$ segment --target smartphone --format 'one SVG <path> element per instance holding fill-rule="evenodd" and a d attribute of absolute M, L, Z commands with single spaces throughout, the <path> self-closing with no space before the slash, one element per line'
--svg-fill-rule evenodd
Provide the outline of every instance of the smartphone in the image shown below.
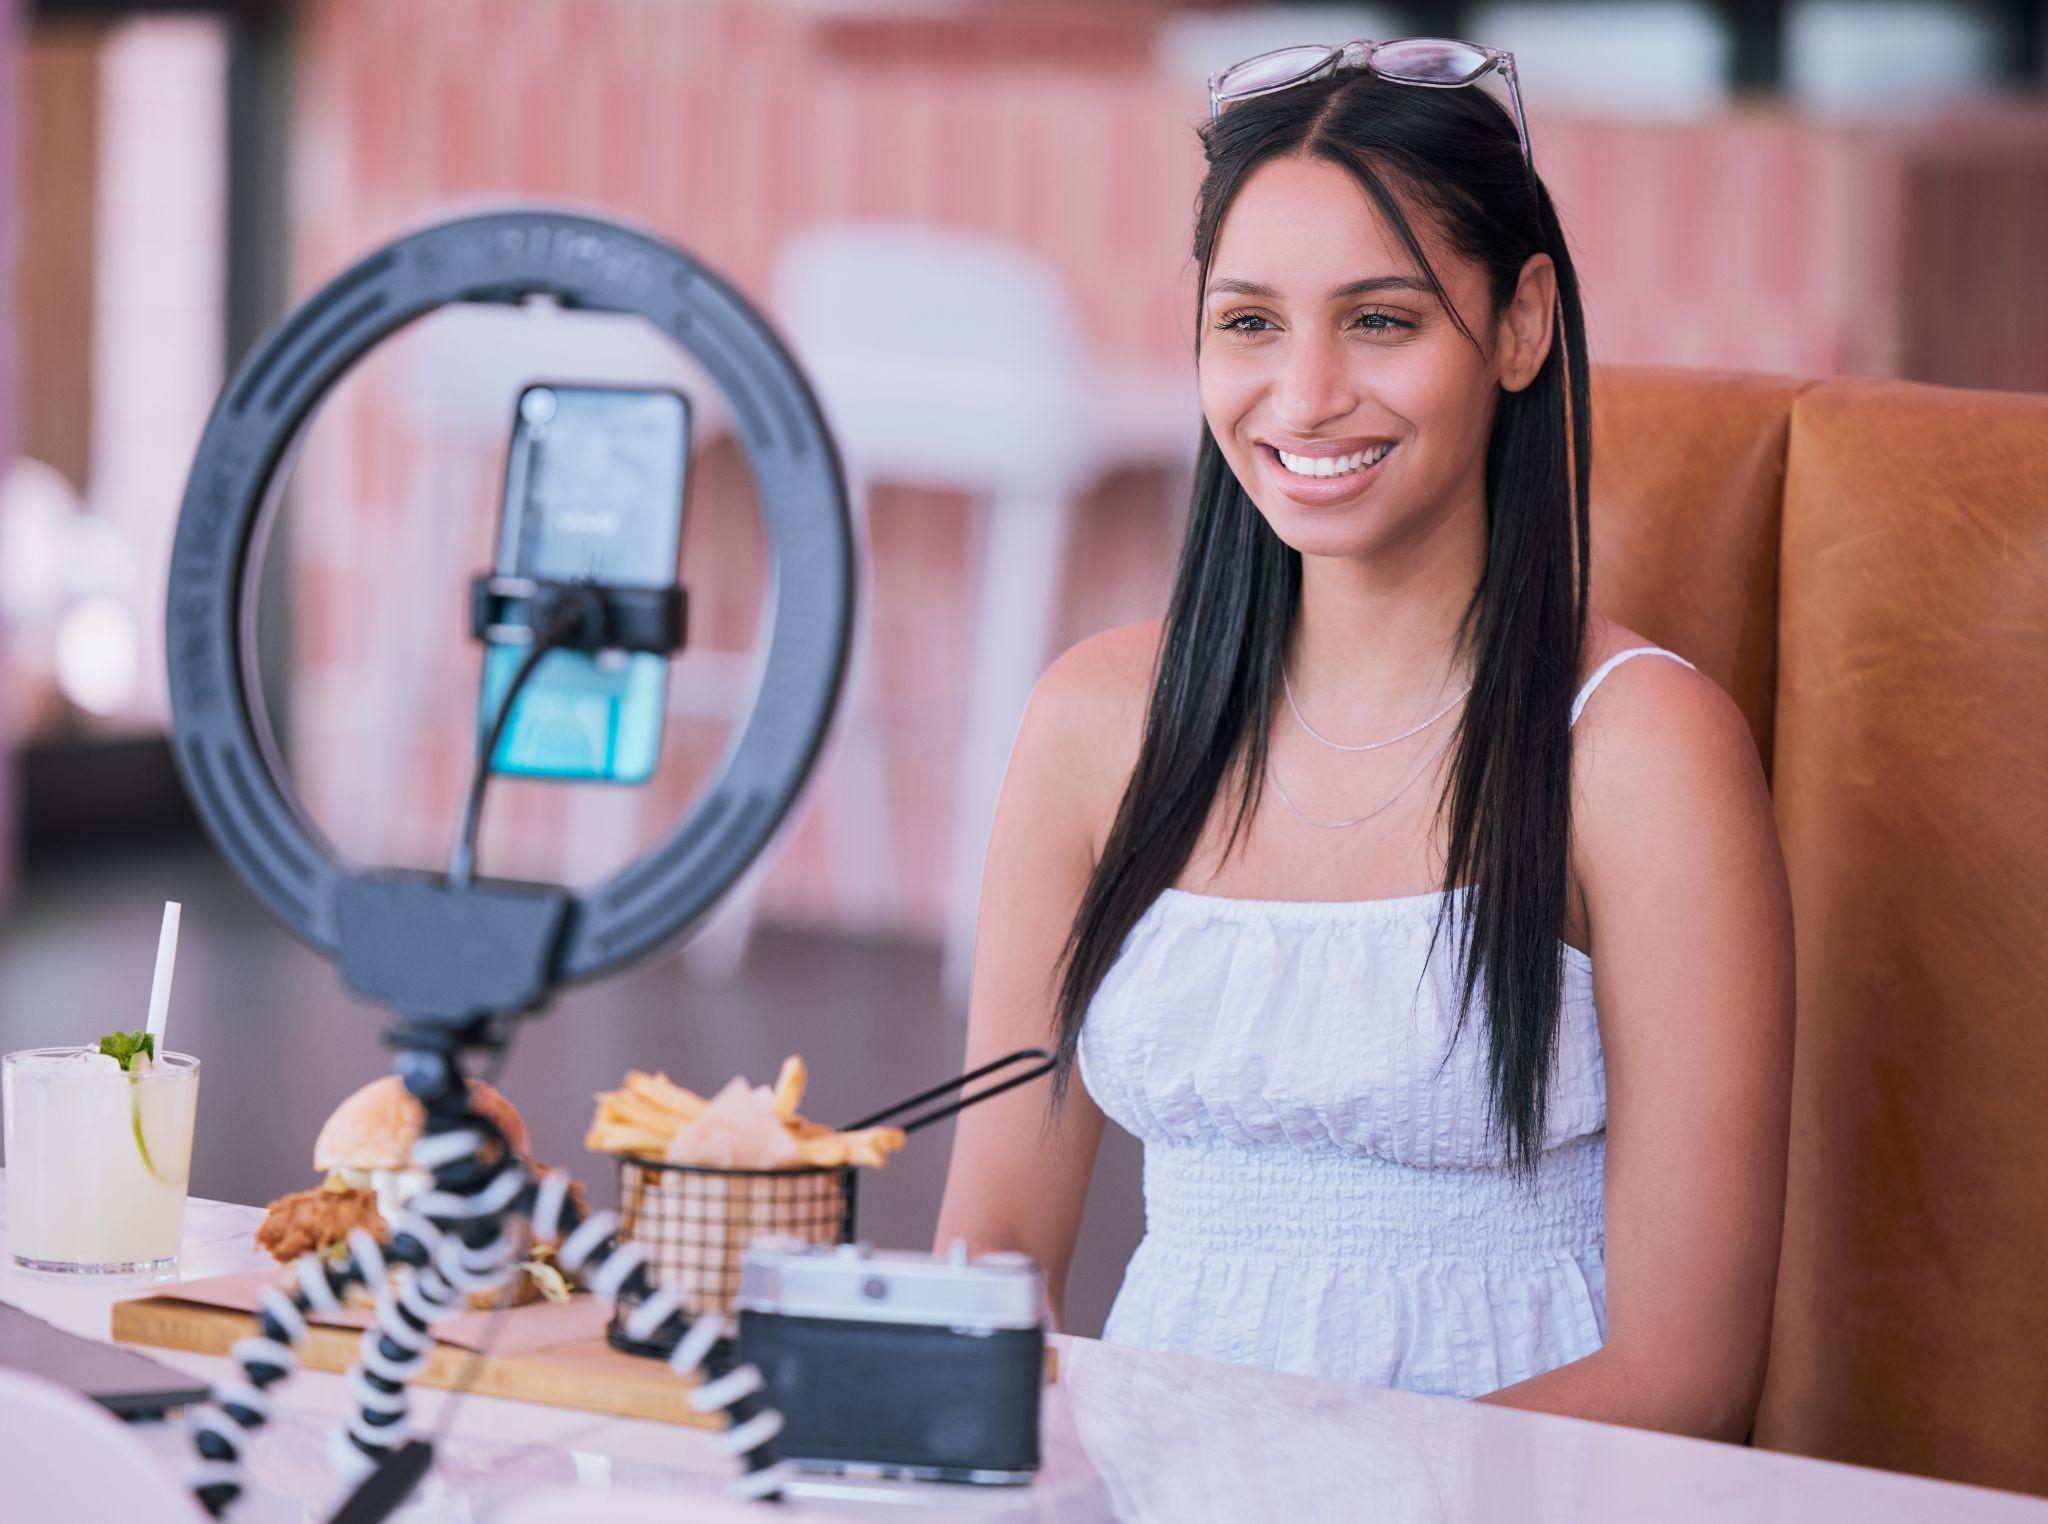
<path fill-rule="evenodd" d="M 495 568 L 500 574 L 661 588 L 677 581 L 691 426 L 688 400 L 670 389 L 535 383 L 521 390 L 512 424 Z M 574 781 L 646 782 L 657 766 L 667 699 L 667 656 L 645 652 L 556 650 L 545 655 L 519 695 L 491 763 L 497 773 Z M 519 645 L 489 645 L 484 658 L 478 714 L 479 741 L 486 737 L 526 650 Z"/>

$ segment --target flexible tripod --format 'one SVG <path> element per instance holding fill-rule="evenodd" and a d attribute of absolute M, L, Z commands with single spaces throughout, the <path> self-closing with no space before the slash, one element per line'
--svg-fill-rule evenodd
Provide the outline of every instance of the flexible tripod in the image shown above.
<path fill-rule="evenodd" d="M 524 1251 L 527 1231 L 535 1242 L 559 1243 L 557 1262 L 602 1298 L 638 1297 L 625 1329 L 634 1340 L 677 1341 L 668 1363 L 681 1377 L 708 1376 L 688 1400 L 698 1412 L 726 1411 L 731 1421 L 718 1443 L 745 1466 L 732 1491 L 757 1499 L 779 1496 L 780 1474 L 767 1448 L 783 1426 L 781 1414 L 756 1402 L 763 1380 L 753 1365 L 733 1365 L 721 1315 L 708 1312 L 684 1328 L 681 1293 L 651 1286 L 641 1245 L 619 1242 L 615 1212 L 584 1212 L 571 1197 L 567 1171 L 532 1172 L 496 1124 L 473 1107 L 456 1048 L 400 1049 L 396 1071 L 425 1108 L 425 1124 L 411 1162 L 432 1176 L 432 1185 L 395 1213 L 388 1243 L 357 1227 L 337 1260 L 315 1251 L 296 1261 L 288 1289 L 264 1287 L 259 1294 L 259 1334 L 238 1341 L 230 1351 L 242 1374 L 218 1383 L 186 1420 L 201 1461 L 190 1476 L 197 1500 L 215 1517 L 222 1517 L 245 1488 L 242 1449 L 270 1415 L 270 1392 L 292 1373 L 310 1312 L 333 1312 L 353 1287 L 375 1297 L 375 1319 L 346 1378 L 356 1411 L 330 1441 L 330 1455 L 342 1477 L 360 1485 L 333 1524 L 370 1524 L 399 1506 L 431 1465 L 431 1445 L 411 1433 L 408 1383 L 427 1363 L 433 1344 L 431 1326 L 463 1308 L 470 1294 L 504 1289 Z"/>

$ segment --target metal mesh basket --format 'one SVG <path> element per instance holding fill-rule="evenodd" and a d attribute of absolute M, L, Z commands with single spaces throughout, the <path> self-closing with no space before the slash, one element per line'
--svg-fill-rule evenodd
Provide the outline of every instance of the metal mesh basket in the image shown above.
<path fill-rule="evenodd" d="M 729 1315 L 739 1292 L 741 1255 L 756 1239 L 783 1234 L 821 1245 L 853 1241 L 857 1174 L 854 1166 L 783 1169 L 732 1169 L 683 1165 L 619 1156 L 620 1240 L 638 1243 L 648 1251 L 648 1277 L 655 1286 L 682 1293 L 686 1321 L 709 1311 Z M 638 1354 L 666 1356 L 674 1344 L 632 1340 L 625 1332 L 626 1319 L 640 1299 L 621 1293 L 607 1332 L 613 1346 Z"/>

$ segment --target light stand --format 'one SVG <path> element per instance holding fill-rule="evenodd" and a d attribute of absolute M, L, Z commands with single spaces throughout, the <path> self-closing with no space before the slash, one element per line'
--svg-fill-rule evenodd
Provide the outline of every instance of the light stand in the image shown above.
<path fill-rule="evenodd" d="M 354 1233 L 345 1264 L 301 1260 L 296 1289 L 263 1296 L 257 1336 L 234 1347 L 245 1380 L 222 1382 L 191 1423 L 202 1458 L 194 1489 L 211 1512 L 222 1513 L 241 1491 L 240 1448 L 268 1414 L 267 1390 L 287 1376 L 306 1316 L 360 1285 L 378 1294 L 378 1316 L 349 1381 L 359 1409 L 337 1451 L 352 1470 L 376 1472 L 336 1519 L 361 1524 L 395 1509 L 432 1461 L 425 1442 L 408 1438 L 405 1384 L 431 1349 L 430 1325 L 476 1291 L 503 1285 L 520 1250 L 518 1222 L 563 1240 L 558 1261 L 603 1296 L 631 1293 L 635 1337 L 679 1334 L 679 1296 L 650 1288 L 640 1249 L 618 1243 L 614 1213 L 581 1214 L 560 1171 L 536 1178 L 468 1097 L 465 1057 L 504 1046 L 510 1018 L 540 1009 L 556 986 L 613 970 L 701 921 L 765 847 L 797 798 L 818 756 L 840 692 L 852 613 L 854 549 L 840 464 L 813 397 L 788 353 L 746 301 L 686 253 L 647 233 L 592 215 L 535 208 L 464 217 L 400 238 L 337 277 L 270 332 L 222 392 L 197 451 L 178 523 L 170 574 L 167 638 L 175 756 L 203 821 L 226 857 L 277 919 L 336 963 L 350 989 L 391 1008 L 395 1068 L 427 1116 L 415 1160 L 435 1184 L 396 1215 L 388 1245 Z M 756 486 L 771 552 L 758 699 L 693 810 L 646 854 L 591 891 L 346 865 L 311 824 L 281 763 L 262 711 L 253 637 L 256 572 L 286 466 L 322 400 L 368 350 L 407 324 L 451 302 L 516 305 L 537 296 L 574 308 L 640 315 L 694 357 L 726 394 Z M 747 1491 L 773 1491 L 763 1452 L 780 1419 L 756 1408 L 745 1368 L 718 1376 L 696 1396 L 734 1416 L 724 1441 L 759 1478 Z M 682 638 L 681 604 L 599 587 L 578 593 L 625 643 L 649 650 Z M 690 1371 L 714 1354 L 719 1320 L 706 1317 L 681 1336 L 671 1363 Z M 501 620 L 520 590 L 483 578 L 472 592 L 475 620 Z"/>

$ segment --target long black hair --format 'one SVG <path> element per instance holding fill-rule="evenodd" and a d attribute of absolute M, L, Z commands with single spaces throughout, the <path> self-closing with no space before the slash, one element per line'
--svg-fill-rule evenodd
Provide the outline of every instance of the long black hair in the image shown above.
<path fill-rule="evenodd" d="M 1416 207 L 1451 251 L 1487 270 L 1494 314 L 1507 303 L 1530 256 L 1549 254 L 1558 284 L 1550 351 L 1532 384 L 1499 397 L 1486 457 L 1487 545 L 1484 567 L 1458 628 L 1453 656 L 1470 658 L 1474 682 L 1451 743 L 1453 760 L 1436 812 L 1450 811 L 1443 898 L 1429 952 L 1451 916 L 1460 972 L 1459 1030 L 1483 982 L 1493 1129 L 1510 1164 L 1530 1168 L 1541 1148 L 1557 1030 L 1569 896 L 1570 707 L 1585 638 L 1588 589 L 1589 403 L 1583 316 L 1575 271 L 1549 193 L 1523 160 L 1508 112 L 1483 89 L 1420 89 L 1349 71 L 1235 105 L 1202 132 L 1207 161 L 1194 230 L 1198 315 L 1220 226 L 1239 189 L 1260 165 L 1288 155 L 1326 160 L 1352 175 L 1430 281 L 1448 316 L 1472 339 L 1430 263 L 1402 201 Z M 1057 1095 L 1065 1095 L 1088 1005 L 1136 921 L 1186 865 L 1235 762 L 1243 782 L 1224 856 L 1254 816 L 1265 767 L 1271 714 L 1301 587 L 1301 557 L 1269 528 L 1205 427 L 1199 448 L 1190 516 L 1155 665 L 1141 748 L 1100 859 L 1092 870 L 1056 974 Z"/>

